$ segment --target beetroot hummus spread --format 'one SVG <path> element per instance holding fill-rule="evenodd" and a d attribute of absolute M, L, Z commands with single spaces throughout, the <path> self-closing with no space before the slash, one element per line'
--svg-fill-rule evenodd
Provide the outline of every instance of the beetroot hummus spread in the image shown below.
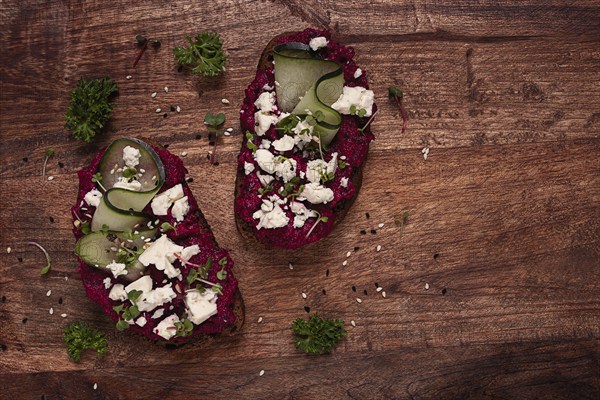
<path fill-rule="evenodd" d="M 292 140 L 275 128 L 285 115 L 277 107 L 275 74 L 276 64 L 264 69 L 257 70 L 255 78 L 245 91 L 245 98 L 240 111 L 241 129 L 246 135 L 238 160 L 238 176 L 243 176 L 243 181 L 238 183 L 238 192 L 235 201 L 235 211 L 238 218 L 247 226 L 252 227 L 252 231 L 257 240 L 271 246 L 294 249 L 319 240 L 331 232 L 339 215 L 336 211 L 341 209 L 357 194 L 352 179 L 364 164 L 370 143 L 374 139 L 369 127 L 360 131 L 376 111 L 376 105 L 372 103 L 373 94 L 368 88 L 366 73 L 353 62 L 354 50 L 331 39 L 329 32 L 325 30 L 308 29 L 279 38 L 278 44 L 291 43 L 306 43 L 325 60 L 334 61 L 343 68 L 345 94 L 348 87 L 359 89 L 371 96 L 368 112 L 357 115 L 356 108 L 352 109 L 353 113 L 339 109 L 342 119 L 338 132 L 329 145 L 320 152 L 307 152 L 304 143 L 292 145 Z M 315 174 L 326 174 L 326 179 L 319 179 Z M 263 113 L 272 103 L 272 112 Z"/>
<path fill-rule="evenodd" d="M 192 331 L 181 336 L 175 335 L 173 321 L 183 321 L 186 311 L 186 294 L 193 290 L 186 280 L 191 269 L 190 264 L 175 260 L 172 265 L 181 273 L 175 277 L 168 277 L 164 270 L 157 269 L 152 263 L 143 271 L 144 279 L 151 278 L 153 288 L 162 288 L 162 293 L 170 294 L 168 300 L 156 307 L 145 305 L 149 310 L 143 311 L 129 322 L 129 329 L 140 333 L 152 340 L 167 340 L 171 343 L 182 343 L 199 334 L 217 334 L 234 324 L 236 317 L 233 311 L 237 282 L 232 272 L 233 263 L 226 251 L 217 246 L 213 236 L 199 209 L 198 205 L 185 181 L 187 171 L 178 157 L 161 148 L 152 146 L 164 165 L 165 173 L 165 182 L 156 196 L 180 184 L 189 206 L 184 219 L 177 221 L 171 209 L 163 216 L 154 216 L 154 221 L 148 222 L 149 226 L 158 228 L 157 236 L 148 245 L 160 240 L 163 235 L 176 245 L 186 248 L 197 245 L 197 253 L 189 258 L 189 263 L 204 266 L 210 264 L 205 280 L 211 282 L 219 282 L 221 286 L 216 301 L 216 313 L 197 325 L 192 325 Z M 88 297 L 100 305 L 105 313 L 115 322 L 123 319 L 115 309 L 121 306 L 125 308 L 133 304 L 121 290 L 121 299 L 114 300 L 110 297 L 116 286 L 121 284 L 124 289 L 133 282 L 125 279 L 124 275 L 116 276 L 109 270 L 88 265 L 79 258 L 79 271 Z M 96 209 L 85 200 L 87 194 L 99 188 L 91 179 L 98 170 L 100 161 L 106 149 L 104 149 L 92 160 L 91 165 L 78 171 L 79 181 L 79 191 L 76 205 L 71 209 L 75 227 L 73 232 L 76 239 L 83 237 L 82 227 L 90 224 Z M 150 202 L 142 212 L 153 215 Z M 164 222 L 174 227 L 164 232 L 161 227 Z"/>

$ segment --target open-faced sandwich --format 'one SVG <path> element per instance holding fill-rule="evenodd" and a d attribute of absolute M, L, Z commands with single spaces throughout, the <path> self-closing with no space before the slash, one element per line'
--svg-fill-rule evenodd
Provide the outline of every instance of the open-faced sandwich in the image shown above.
<path fill-rule="evenodd" d="M 240 113 L 242 131 L 245 132 L 239 157 L 236 184 L 235 212 L 238 229 L 244 236 L 253 237 L 266 245 L 294 249 L 319 240 L 329 234 L 345 215 L 356 196 L 362 181 L 362 168 L 368 154 L 369 144 L 373 138 L 369 126 L 376 111 L 373 92 L 369 90 L 366 75 L 353 61 L 354 50 L 331 39 L 329 32 L 307 29 L 301 32 L 281 35 L 273 39 L 264 50 L 253 82 L 248 86 Z"/>
<path fill-rule="evenodd" d="M 219 247 L 185 180 L 186 170 L 180 158 L 147 139 L 122 138 L 114 141 L 93 159 L 90 166 L 79 171 L 79 189 L 77 203 L 72 209 L 74 224 L 73 232 L 77 240 L 75 252 L 79 258 L 79 271 L 88 296 L 100 305 L 105 313 L 117 323 L 117 328 L 136 331 L 151 339 L 177 344 L 185 342 L 194 337 L 234 332 L 241 327 L 244 317 L 243 303 L 236 280 L 232 272 L 233 263 L 227 252 Z"/>

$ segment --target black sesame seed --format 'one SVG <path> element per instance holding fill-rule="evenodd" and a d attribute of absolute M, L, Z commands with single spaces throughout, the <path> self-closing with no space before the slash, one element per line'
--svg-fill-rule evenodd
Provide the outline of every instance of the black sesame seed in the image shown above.
<path fill-rule="evenodd" d="M 208 153 L 206 158 L 207 158 L 209 161 L 211 157 L 210 154 L 209 155 Z"/>
<path fill-rule="evenodd" d="M 361 229 L 360 234 L 365 235 L 366 234 L 366 230 L 362 230 Z"/>
<path fill-rule="evenodd" d="M 356 252 L 360 250 L 360 247 L 359 246 L 355 246 L 354 249 L 355 253 Z"/>
<path fill-rule="evenodd" d="M 372 234 L 376 234 L 378 232 L 374 229 L 371 229 L 370 233 Z"/>
<path fill-rule="evenodd" d="M 439 253 L 434 253 L 433 255 L 433 259 L 435 259 L 435 260 L 439 258 Z"/>
<path fill-rule="evenodd" d="M 196 134 L 195 138 L 198 140 L 202 138 L 202 135 L 200 134 Z"/>
<path fill-rule="evenodd" d="M 326 295 L 326 291 L 327 290 L 323 289 L 322 290 L 323 295 Z"/>
<path fill-rule="evenodd" d="M 189 183 L 192 183 L 193 182 L 193 178 L 189 177 L 185 180 Z"/>
<path fill-rule="evenodd" d="M 364 295 L 367 296 L 368 294 L 368 292 L 365 288 L 364 290 Z"/>
<path fill-rule="evenodd" d="M 6 296 L 2 296 L 1 301 L 3 304 L 6 300 Z"/>
<path fill-rule="evenodd" d="M 24 157 L 22 158 L 23 162 L 27 162 L 28 161 L 28 157 Z"/>
<path fill-rule="evenodd" d="M 380 287 L 379 286 L 378 282 L 376 282 L 374 283 L 376 288 Z"/>
<path fill-rule="evenodd" d="M 8 350 L 7 349 L 7 346 L 4 344 L 0 344 L 0 348 L 4 351 Z"/>
<path fill-rule="evenodd" d="M 354 286 L 352 286 L 352 291 L 355 292 L 356 292 L 356 287 Z"/>
<path fill-rule="evenodd" d="M 212 139 L 210 142 L 209 140 L 209 145 L 212 146 L 214 146 L 215 143 Z"/>
<path fill-rule="evenodd" d="M 215 139 L 215 134 L 211 132 L 208 134 L 208 138 L 210 142 L 211 141 Z"/>
<path fill-rule="evenodd" d="M 213 165 L 218 166 L 219 164 L 219 162 L 217 161 L 213 163 Z"/>
<path fill-rule="evenodd" d="M 444 287 L 441 291 L 442 295 L 446 295 L 447 293 L 447 289 L 445 288 Z"/>
<path fill-rule="evenodd" d="M 166 150 L 169 146 L 169 144 L 164 144 L 163 146 Z"/>
<path fill-rule="evenodd" d="M 170 111 L 176 111 L 176 107 L 174 105 L 170 105 Z"/>
<path fill-rule="evenodd" d="M 64 163 L 60 162 L 58 162 L 58 166 L 61 168 L 64 168 Z"/>
<path fill-rule="evenodd" d="M 61 297 L 59 297 L 58 304 L 62 304 L 63 302 L 63 298 Z"/>
<path fill-rule="evenodd" d="M 365 214 L 366 219 L 369 219 L 370 218 L 370 214 L 368 212 L 366 213 Z"/>
<path fill-rule="evenodd" d="M 310 313 L 310 307 L 306 306 L 304 306 L 304 310 L 308 313 Z"/>
<path fill-rule="evenodd" d="M 49 216 L 49 219 L 50 223 L 54 223 L 55 221 L 53 217 L 51 216 Z"/>
<path fill-rule="evenodd" d="M 22 323 L 24 324 L 27 323 L 28 319 L 28 317 L 27 319 L 26 317 L 22 319 Z"/>
<path fill-rule="evenodd" d="M 167 118 L 168 117 L 168 113 L 164 113 L 163 116 L 163 118 Z"/>
<path fill-rule="evenodd" d="M 23 262 L 23 258 L 21 257 L 19 257 L 17 258 L 19 262 Z"/>
<path fill-rule="evenodd" d="M 328 268 L 326 271 L 326 277 L 328 277 L 330 273 L 330 271 Z"/>

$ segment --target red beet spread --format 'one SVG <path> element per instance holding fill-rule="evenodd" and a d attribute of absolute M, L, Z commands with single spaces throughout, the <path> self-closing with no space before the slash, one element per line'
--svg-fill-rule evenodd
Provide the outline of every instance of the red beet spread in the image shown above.
<path fill-rule="evenodd" d="M 268 245 L 284 248 L 295 249 L 324 238 L 333 230 L 336 216 L 334 209 L 344 204 L 357 194 L 350 178 L 354 171 L 362 167 L 368 154 L 369 144 L 374 138 L 368 126 L 362 134 L 357 130 L 366 124 L 369 118 L 360 118 L 356 116 L 342 115 L 342 123 L 324 158 L 326 162 L 330 160 L 332 153 L 337 152 L 339 157 L 345 156 L 346 168 L 337 168 L 333 182 L 327 185 L 334 193 L 334 200 L 325 204 L 311 204 L 310 208 L 320 213 L 321 217 L 328 217 L 327 222 L 320 222 L 307 238 L 307 235 L 317 218 L 308 219 L 302 228 L 294 228 L 292 222 L 295 215 L 289 210 L 285 211 L 290 221 L 286 227 L 271 229 L 255 229 L 259 221 L 253 218 L 253 213 L 260 208 L 262 201 L 258 191 L 262 186 L 256 174 L 244 175 L 244 163 L 248 162 L 253 164 L 259 169 L 254 160 L 252 151 L 244 145 L 238 157 L 238 173 L 245 176 L 235 201 L 235 211 L 238 217 L 253 228 L 253 232 L 257 240 Z M 354 54 L 353 48 L 344 46 L 331 39 L 329 32 L 325 30 L 305 29 L 307 30 L 279 38 L 278 44 L 294 42 L 309 43 L 311 39 L 322 36 L 328 39 L 327 47 L 318 49 L 324 59 L 332 60 L 341 65 L 344 71 L 345 86 L 359 86 L 369 89 L 365 71 L 357 78 L 353 77 L 358 68 L 353 60 Z M 265 90 L 264 86 L 274 87 L 274 68 L 272 66 L 266 69 L 258 69 L 254 80 L 245 91 L 245 99 L 241 107 L 240 118 L 242 132 L 255 132 L 255 121 L 254 114 L 257 110 L 254 103 Z M 280 138 L 273 124 L 264 136 L 254 139 L 254 144 L 259 146 L 261 139 L 275 140 Z M 297 161 L 297 172 L 306 171 L 307 160 L 303 158 L 301 153 L 289 156 Z M 276 193 L 282 183 L 274 180 L 274 190 L 270 193 Z M 347 187 L 342 187 L 340 183 L 342 178 L 349 178 Z M 374 103 L 372 114 L 377 111 Z"/>
<path fill-rule="evenodd" d="M 202 217 L 196 201 L 185 181 L 186 170 L 181 159 L 162 148 L 152 146 L 162 161 L 165 169 L 165 182 L 159 193 L 164 191 L 180 183 L 183 187 L 184 195 L 188 197 L 189 211 L 184 220 L 178 223 L 175 230 L 168 231 L 167 236 L 177 244 L 185 247 L 197 244 L 200 248 L 200 253 L 189 260 L 193 264 L 205 265 L 209 257 L 214 261 L 208 275 L 207 281 L 222 283 L 222 294 L 218 296 L 216 314 L 195 328 L 191 336 L 183 337 L 174 336 L 168 342 L 173 343 L 182 343 L 199 334 L 217 334 L 235 323 L 236 317 L 232 309 L 235 301 L 234 296 L 238 284 L 232 272 L 233 263 L 226 250 L 218 247 L 207 223 L 201 221 Z M 110 289 L 105 289 L 103 280 L 109 276 L 113 284 L 118 283 L 129 284 L 122 277 L 114 278 L 110 271 L 89 266 L 79 259 L 79 270 L 88 297 L 100 305 L 105 313 L 114 321 L 118 321 L 118 315 L 112 308 L 122 302 L 109 299 Z M 140 333 L 153 340 L 165 340 L 152 330 L 166 317 L 175 313 L 181 317 L 185 309 L 185 290 L 179 291 L 176 286 L 184 288 L 190 267 L 186 265 L 176 265 L 182 272 L 183 282 L 173 279 L 171 285 L 177 296 L 173 301 L 162 306 L 164 310 L 163 316 L 155 320 L 151 317 L 161 306 L 149 312 L 140 313 L 148 320 L 143 328 L 133 323 L 129 329 Z M 91 178 L 97 172 L 100 161 L 106 149 L 102 149 L 95 157 L 89 166 L 78 171 L 79 181 L 79 191 L 76 205 L 72 209 L 73 220 L 90 221 L 96 209 L 83 202 L 85 194 L 96 187 Z M 163 280 L 169 278 L 151 265 L 145 269 L 153 279 L 154 283 L 153 287 L 163 286 Z M 227 278 L 219 281 L 215 275 L 223 267 L 216 262 L 224 257 L 228 258 L 225 267 Z M 159 225 L 166 221 L 175 226 L 175 221 L 169 209 L 168 215 L 155 217 L 160 220 Z M 84 235 L 76 226 L 73 231 L 77 240 Z M 149 204 L 143 212 L 153 215 Z M 174 310 L 168 310 L 172 304 Z M 81 210 L 82 206 L 88 210 Z M 124 302 L 129 305 L 129 301 Z"/>

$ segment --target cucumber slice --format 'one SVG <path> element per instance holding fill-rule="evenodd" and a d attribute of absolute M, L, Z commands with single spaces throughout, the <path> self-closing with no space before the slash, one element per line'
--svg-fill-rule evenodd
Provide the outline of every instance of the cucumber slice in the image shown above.
<path fill-rule="evenodd" d="M 91 231 L 99 231 L 106 225 L 111 231 L 122 231 L 126 229 L 133 229 L 136 224 L 144 224 L 152 217 L 141 212 L 152 199 L 164 183 L 165 177 L 164 167 L 159 157 L 149 145 L 137 139 L 129 138 L 116 139 L 109 145 L 99 164 L 99 171 L 102 175 L 104 187 L 109 188 L 104 195 L 93 217 L 91 227 Z M 121 174 L 116 172 L 115 165 L 123 167 L 122 152 L 127 145 L 139 150 L 141 156 L 139 160 L 138 170 L 145 170 L 139 181 L 143 187 L 139 192 L 126 189 L 112 187 L 117 181 Z"/>
<path fill-rule="evenodd" d="M 283 112 L 290 112 L 295 115 L 305 115 L 309 111 L 313 114 L 319 114 L 320 118 L 315 127 L 315 133 L 320 136 L 321 143 L 326 146 L 332 141 L 339 128 L 342 119 L 340 114 L 330 107 L 339 97 L 342 93 L 344 81 L 342 68 L 336 62 L 320 59 L 314 56 L 318 53 L 311 52 L 309 47 L 300 43 L 289 43 L 277 46 L 274 50 L 275 70 L 275 79 L 279 85 L 276 86 L 277 99 L 279 107 Z"/>

